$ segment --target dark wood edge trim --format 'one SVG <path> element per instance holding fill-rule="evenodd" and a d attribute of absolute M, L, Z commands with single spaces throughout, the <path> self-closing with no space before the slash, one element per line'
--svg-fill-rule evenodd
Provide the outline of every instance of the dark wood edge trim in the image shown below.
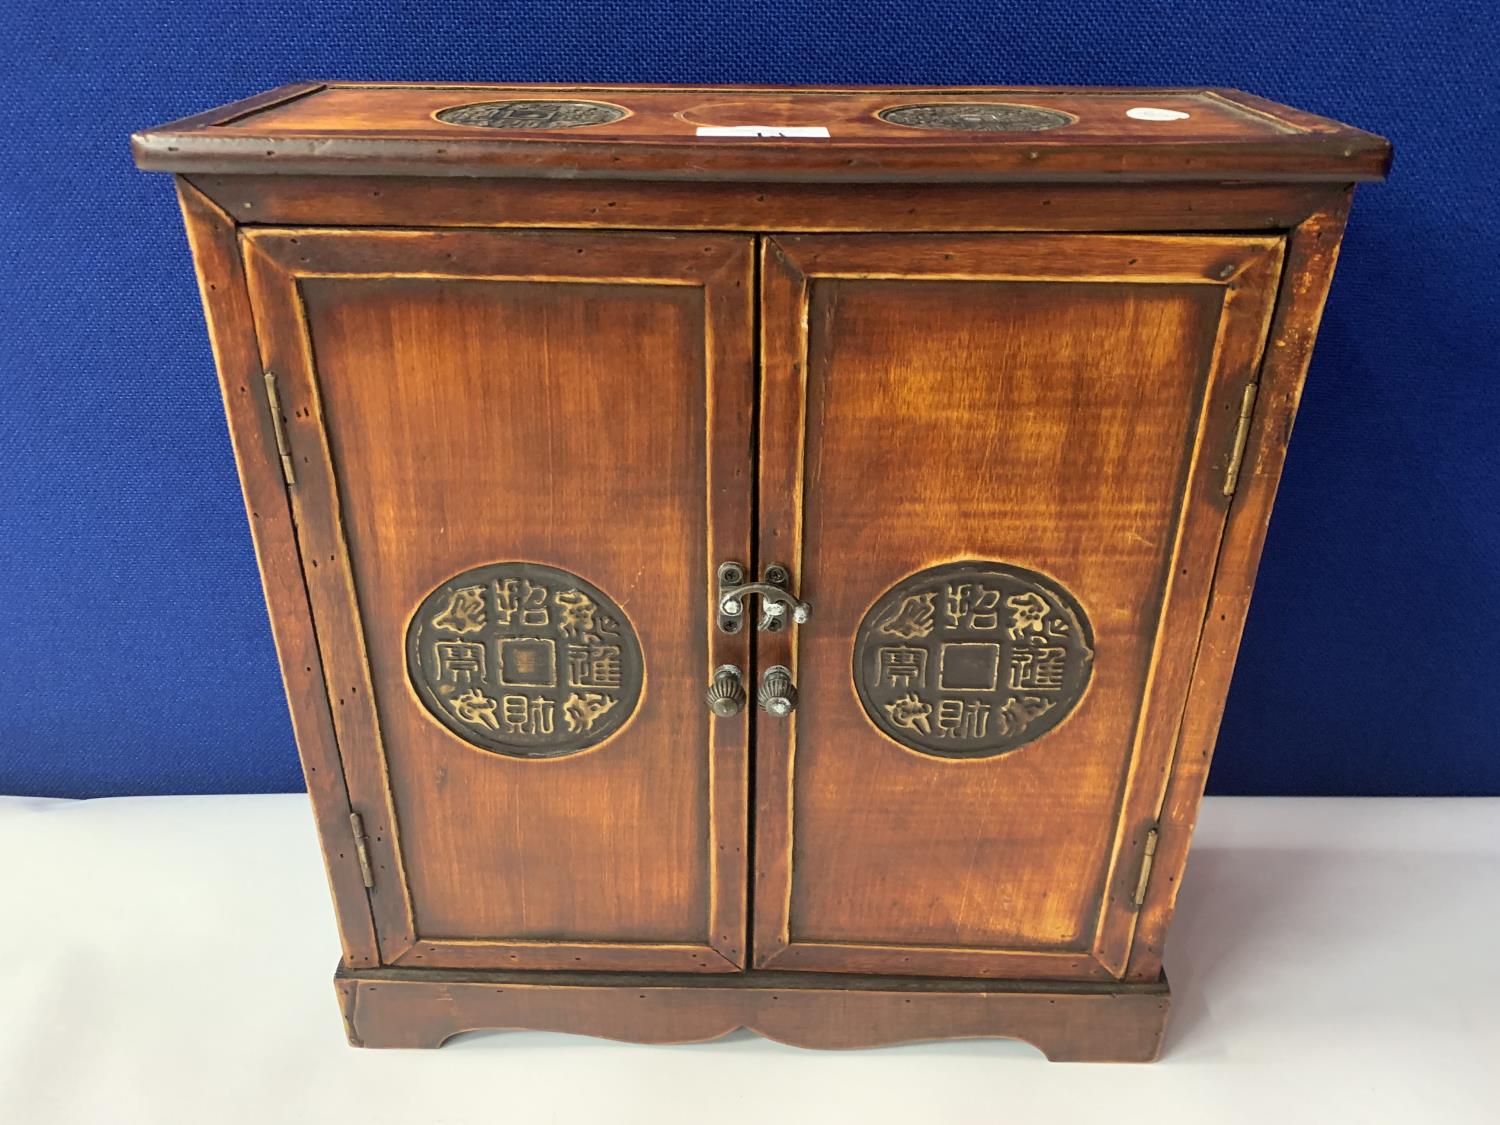
<path fill-rule="evenodd" d="M 1259 373 L 1259 389 L 1239 485 L 1230 505 L 1173 762 L 1158 819 L 1160 833 L 1150 885 L 1139 913 L 1127 979 L 1152 979 L 1160 972 L 1164 940 L 1175 906 L 1241 638 L 1270 515 L 1317 331 L 1337 260 L 1351 192 L 1291 232 L 1273 322 Z"/>
<path fill-rule="evenodd" d="M 1284 136 L 1273 142 L 1202 142 L 1162 147 L 1122 142 L 1096 143 L 1043 141 L 977 153 L 972 145 L 914 144 L 903 146 L 856 144 L 820 149 L 812 141 L 787 141 L 796 149 L 750 148 L 740 139 L 673 141 L 558 141 L 470 139 L 456 145 L 440 136 L 248 136 L 224 130 L 210 134 L 201 130 L 184 133 L 141 133 L 132 138 L 137 166 L 143 170 L 203 174 L 396 175 L 691 181 L 974 183 L 1025 181 L 1119 183 L 1175 181 L 1346 182 L 1384 178 L 1389 153 L 1378 145 L 1313 132 Z M 778 166 L 767 162 L 778 150 L 784 161 Z"/>
<path fill-rule="evenodd" d="M 1007 949 L 975 946 L 963 947 L 900 946 L 874 943 L 800 940 L 793 937 L 784 947 L 756 962 L 756 970 L 803 973 L 879 973 L 923 979 L 970 977 L 976 979 L 1054 979 L 1078 981 L 1114 981 L 1121 975 L 1102 962 L 1096 953 L 1086 947 L 1052 950 Z"/>
<path fill-rule="evenodd" d="M 503 239 L 534 244 L 535 253 L 513 269 L 490 275 L 471 271 L 419 271 L 453 278 L 498 276 L 503 278 L 620 283 L 620 278 L 567 259 L 572 265 L 564 269 L 560 246 L 590 245 L 606 238 L 639 247 L 644 256 L 633 262 L 627 280 L 636 283 L 706 289 L 733 280 L 741 264 L 739 254 L 751 238 L 742 234 L 707 231 L 465 227 L 429 228 L 418 226 L 316 226 L 245 225 L 240 228 L 245 243 L 292 282 L 305 278 L 379 278 L 410 275 L 411 271 L 397 270 L 323 268 L 304 262 L 304 252 L 341 240 L 364 242 L 377 239 L 405 242 L 419 250 L 434 236 L 454 241 Z M 690 243 L 711 246 L 713 253 L 683 254 L 682 247 Z M 535 254 L 550 253 L 553 259 L 543 265 Z"/>
<path fill-rule="evenodd" d="M 383 962 L 395 961 L 417 941 L 414 906 L 403 855 L 398 817 L 379 717 L 343 515 L 339 482 L 326 425 L 310 332 L 295 270 L 268 252 L 268 233 L 241 228 L 240 239 L 257 331 L 265 347 L 277 346 L 279 328 L 282 353 L 296 355 L 294 364 L 281 368 L 283 407 L 290 406 L 300 380 L 306 381 L 306 424 L 317 436 L 318 472 L 326 472 L 326 495 L 316 500 L 312 493 L 319 481 L 304 469 L 290 492 L 299 553 L 323 535 L 332 543 L 338 566 L 324 569 L 324 589 L 331 585 L 336 592 L 320 593 L 303 567 L 312 630 L 320 645 L 320 668 L 326 684 L 330 663 L 351 658 L 343 655 L 326 656 L 319 630 L 319 615 L 336 613 L 339 600 L 354 630 L 354 663 L 360 678 L 361 697 L 353 709 L 368 712 L 371 769 L 354 769 L 346 759 L 344 769 L 350 799 L 364 819 L 371 861 L 377 870 L 375 886 L 367 891 Z M 350 719 L 341 719 L 328 698 L 341 757 Z M 286 417 L 289 438 L 295 445 L 298 418 Z"/>
<path fill-rule="evenodd" d="M 225 124 L 252 114 L 291 102 L 325 88 L 328 84 L 316 82 L 297 82 L 284 85 L 205 111 L 174 120 L 132 135 L 132 144 L 163 134 L 179 134 L 195 132 L 208 127 Z"/>
<path fill-rule="evenodd" d="M 333 983 L 343 1022 L 346 1038 L 351 1047 L 362 1047 L 366 1045 L 359 1039 L 356 1027 L 356 1008 L 358 996 L 358 980 L 343 976 L 341 971 L 335 975 Z"/>
<path fill-rule="evenodd" d="M 1165 978 L 1144 985 L 903 980 L 815 974 L 746 973 L 727 976 L 574 974 L 452 973 L 389 970 L 356 973 L 341 969 L 334 979 L 350 1043 L 356 1046 L 432 1048 L 464 1030 L 527 1029 L 568 1032 L 632 1042 L 675 1043 L 707 1041 L 743 1028 L 790 1045 L 827 1049 L 850 1049 L 935 1039 L 991 1037 L 1018 1039 L 1031 1044 L 1053 1061 L 1152 1061 L 1159 1055 L 1171 1001 Z"/>
<path fill-rule="evenodd" d="M 719 234 L 714 244 L 723 248 L 702 282 L 704 306 L 704 504 L 705 550 L 702 607 L 707 666 L 700 671 L 706 688 L 718 666 L 731 662 L 753 676 L 753 635 L 746 630 L 736 635 L 719 633 L 717 606 L 717 570 L 720 562 L 733 559 L 749 567 L 753 562 L 753 478 L 745 469 L 754 427 L 755 355 L 742 345 L 756 324 L 755 239 L 749 235 Z M 750 948 L 749 864 L 752 850 L 750 710 L 733 718 L 706 714 L 709 902 L 707 944 L 734 971 L 744 968 Z"/>
<path fill-rule="evenodd" d="M 755 566 L 778 563 L 790 570 L 793 589 L 802 590 L 805 576 L 803 536 L 806 418 L 807 326 L 804 319 L 808 281 L 780 236 L 766 235 L 760 239 L 759 331 L 756 342 L 759 370 L 757 408 Z M 751 963 L 763 968 L 788 948 L 792 875 L 794 762 L 797 736 L 797 714 L 773 718 L 756 707 L 752 722 L 756 792 Z M 754 674 L 781 663 L 797 675 L 797 629 L 774 633 L 756 631 Z M 770 522 L 784 517 L 791 521 L 790 534 L 774 551 L 785 557 L 769 557 Z M 791 333 L 791 338 L 772 343 L 771 332 Z M 779 366 L 786 360 L 793 364 L 789 371 Z"/>
<path fill-rule="evenodd" d="M 1386 138 L 1351 125 L 1279 103 L 1236 88 L 1216 88 L 1205 92 L 1243 111 L 1290 125 L 1298 130 L 1328 137 L 1336 137 L 1348 145 L 1360 150 L 1384 154 L 1386 170 L 1389 166 L 1392 150 L 1391 142 Z"/>
<path fill-rule="evenodd" d="M 988 97 L 1045 94 L 1080 95 L 1129 98 L 1159 96 L 1216 98 L 1257 110 L 1256 115 L 1304 127 L 1320 123 L 1324 132 L 1357 131 L 1339 121 L 1275 102 L 1236 88 L 1200 86 L 1176 87 L 1078 86 L 1054 85 L 1011 86 L 851 85 L 829 84 L 786 86 L 746 83 L 709 85 L 646 83 L 529 83 L 338 81 L 311 80 L 287 84 L 225 105 L 156 126 L 150 132 L 197 127 L 204 124 L 222 124 L 323 89 L 384 90 L 442 90 L 512 92 L 520 90 L 576 93 L 581 91 L 603 96 L 613 92 L 682 94 L 763 93 L 824 93 L 849 95 L 936 96 L 984 96 Z"/>
<path fill-rule="evenodd" d="M 984 232 L 888 232 L 779 234 L 769 240 L 802 281 L 925 278 L 949 278 L 980 281 L 1035 280 L 1049 281 L 1088 280 L 1064 255 L 1048 264 L 1046 271 L 1010 269 L 999 263 L 979 266 L 958 259 L 965 254 L 986 258 L 996 245 L 1043 247 L 1060 239 L 1082 238 L 1131 246 L 1139 259 L 1133 266 L 1114 271 L 1109 277 L 1141 284 L 1196 284 L 1223 288 L 1265 261 L 1267 255 L 1279 256 L 1283 239 L 1273 232 L 1226 233 L 1222 231 L 1138 232 L 1115 230 L 1089 232 L 1024 230 Z M 1232 274 L 1225 276 L 1181 269 L 1172 273 L 1160 261 L 1188 249 L 1239 251 Z M 897 270 L 872 270 L 861 267 L 856 257 L 864 247 L 882 243 L 911 246 L 914 255 Z M 924 248 L 932 253 L 928 258 L 916 257 Z M 801 260 L 793 260 L 805 247 L 808 252 Z"/>
<path fill-rule="evenodd" d="M 1207 564 L 1198 611 L 1181 623 L 1197 633 L 1182 656 L 1188 671 L 1176 692 L 1177 704 L 1164 700 L 1168 725 L 1159 772 L 1154 778 L 1143 766 L 1139 740 L 1126 772 L 1125 794 L 1096 934 L 1095 954 L 1118 977 L 1127 973 L 1141 912 L 1134 899 L 1150 828 L 1157 826 L 1176 756 L 1187 699 L 1191 694 L 1201 635 L 1212 600 L 1218 565 L 1223 545 L 1229 505 L 1221 490 L 1234 425 L 1213 413 L 1216 391 L 1235 414 L 1246 383 L 1258 381 L 1276 309 L 1285 259 L 1285 239 L 1259 237 L 1245 240 L 1245 254 L 1224 282 L 1220 327 L 1193 441 L 1196 448 L 1185 484 L 1174 542 L 1165 570 L 1167 580 L 1162 609 L 1164 624 L 1168 601 L 1176 587 L 1182 548 L 1196 499 L 1198 520 L 1212 520 L 1212 536 L 1204 553 Z M 1255 332 L 1246 364 L 1238 377 L 1225 366 L 1224 341 L 1234 319 L 1236 301 L 1259 300 L 1260 317 L 1242 330 Z M 1147 683 L 1153 683 L 1167 629 L 1160 628 Z M 1116 933 L 1105 934 L 1113 922 Z"/>
<path fill-rule="evenodd" d="M 1204 184 L 947 185 L 787 184 L 753 182 L 683 183 L 588 180 L 564 184 L 554 180 L 491 179 L 478 188 L 452 178 L 342 176 L 313 178 L 261 175 L 192 177 L 196 188 L 248 225 L 392 228 L 421 215 L 425 229 L 481 228 L 812 233 L 856 233 L 873 229 L 897 233 L 971 233 L 1031 230 L 1118 233 L 1126 226 L 1133 232 L 1286 231 L 1321 209 L 1342 185 Z"/>
<path fill-rule="evenodd" d="M 581 971 L 522 971 L 503 969 L 469 969 L 386 966 L 358 968 L 342 963 L 336 967 L 336 981 L 507 984 L 530 986 L 574 985 L 604 989 L 652 984 L 662 987 L 684 987 L 710 990 L 774 988 L 792 990 L 892 991 L 970 993 L 1001 993 L 1159 995 L 1169 990 L 1164 972 L 1148 980 L 1084 980 L 1049 978 L 1030 979 L 1012 978 L 980 979 L 969 976 L 946 977 L 827 972 L 750 970 L 726 976 L 712 976 L 700 973 Z"/>
<path fill-rule="evenodd" d="M 423 971 L 436 966 L 459 971 L 607 971 L 626 972 L 737 973 L 744 967 L 701 939 L 672 941 L 516 940 L 482 940 L 424 935 L 396 957 L 387 958 L 385 964 Z"/>
<path fill-rule="evenodd" d="M 442 89 L 591 91 L 604 92 L 616 90 L 673 93 L 767 92 L 785 94 L 790 92 L 883 93 L 967 94 L 1080 93 L 1124 95 L 1170 94 L 1184 96 L 1211 92 L 1213 88 L 1200 86 L 1170 87 L 1035 85 L 1015 86 L 958 85 L 952 86 L 906 85 L 823 84 L 793 86 L 749 83 L 698 84 L 644 83 L 582 83 L 578 82 L 509 84 L 493 82 L 418 82 L 337 80 L 321 83 L 331 88 L 378 89 Z"/>
<path fill-rule="evenodd" d="M 290 501 L 282 478 L 268 404 L 260 390 L 263 365 L 234 220 L 187 182 L 178 181 L 178 195 L 195 264 L 247 512 L 301 762 L 319 835 L 346 963 L 375 964 L 380 960 L 371 908 L 349 834 L 350 803 L 345 770 L 333 728 L 332 708 L 322 670 Z"/>

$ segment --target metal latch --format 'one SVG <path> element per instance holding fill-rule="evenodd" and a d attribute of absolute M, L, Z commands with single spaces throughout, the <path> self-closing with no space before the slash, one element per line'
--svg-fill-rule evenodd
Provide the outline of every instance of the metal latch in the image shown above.
<path fill-rule="evenodd" d="M 736 562 L 726 562 L 719 566 L 717 601 L 719 630 L 726 633 L 737 633 L 742 629 L 749 597 L 758 596 L 761 601 L 761 616 L 758 624 L 759 630 L 773 632 L 782 630 L 788 617 L 796 624 L 804 623 L 810 618 L 811 606 L 800 600 L 786 588 L 790 578 L 788 571 L 782 566 L 773 563 L 766 567 L 761 582 L 745 583 L 745 569 Z"/>

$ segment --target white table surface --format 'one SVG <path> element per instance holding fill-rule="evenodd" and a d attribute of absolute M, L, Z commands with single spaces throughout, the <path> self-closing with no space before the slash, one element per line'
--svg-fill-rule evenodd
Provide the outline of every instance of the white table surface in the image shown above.
<path fill-rule="evenodd" d="M 557 1034 L 505 1032 L 465 1034 L 438 1051 L 360 1051 L 346 1047 L 330 981 L 338 951 L 309 812 L 302 796 L 219 796 L 64 801 L 0 798 L 0 850 L 6 882 L 0 912 L 0 1121 L 16 1125 L 245 1122 L 556 1123 L 929 1123 L 1325 1122 L 1442 1125 L 1500 1120 L 1500 800 L 1211 799 L 1206 805 L 1166 959 L 1175 1005 L 1163 1060 L 1151 1066 L 1052 1064 L 1024 1044 L 995 1040 L 922 1044 L 852 1052 L 809 1052 L 739 1033 L 714 1043 L 671 1047 L 621 1044 Z"/>

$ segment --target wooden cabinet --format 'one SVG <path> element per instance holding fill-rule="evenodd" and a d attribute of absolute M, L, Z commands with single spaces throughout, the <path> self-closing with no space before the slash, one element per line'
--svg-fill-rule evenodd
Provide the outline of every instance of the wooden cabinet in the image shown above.
<path fill-rule="evenodd" d="M 138 162 L 177 174 L 301 752 L 340 920 L 344 954 L 336 981 L 352 1043 L 432 1046 L 467 1028 L 532 1026 L 651 1041 L 706 1039 L 743 1025 L 800 1044 L 843 1047 L 946 1035 L 1014 1035 L 1057 1058 L 1148 1059 L 1158 1051 L 1168 1003 L 1161 953 L 1271 502 L 1353 182 L 1383 174 L 1385 142 L 1332 122 L 1226 91 L 844 91 L 301 85 L 136 136 Z"/>

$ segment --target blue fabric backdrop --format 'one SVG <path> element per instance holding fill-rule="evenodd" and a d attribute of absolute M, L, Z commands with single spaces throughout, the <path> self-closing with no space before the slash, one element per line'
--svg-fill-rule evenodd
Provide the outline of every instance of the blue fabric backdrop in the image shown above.
<path fill-rule="evenodd" d="M 686 82 L 1206 84 L 1238 86 L 1389 135 L 1397 147 L 1393 180 L 1361 190 L 1293 444 L 1210 788 L 1233 793 L 1500 794 L 1500 668 L 1493 639 L 1500 628 L 1496 260 L 1500 260 L 1500 208 L 1496 202 L 1500 37 L 1492 0 L 1110 2 L 1103 0 L 731 3 L 353 3 L 10 0 L 0 18 L 0 300 L 0 402 L 0 792 L 66 795 L 291 790 L 301 785 L 188 257 L 168 179 L 131 169 L 128 132 L 302 78 Z"/>

